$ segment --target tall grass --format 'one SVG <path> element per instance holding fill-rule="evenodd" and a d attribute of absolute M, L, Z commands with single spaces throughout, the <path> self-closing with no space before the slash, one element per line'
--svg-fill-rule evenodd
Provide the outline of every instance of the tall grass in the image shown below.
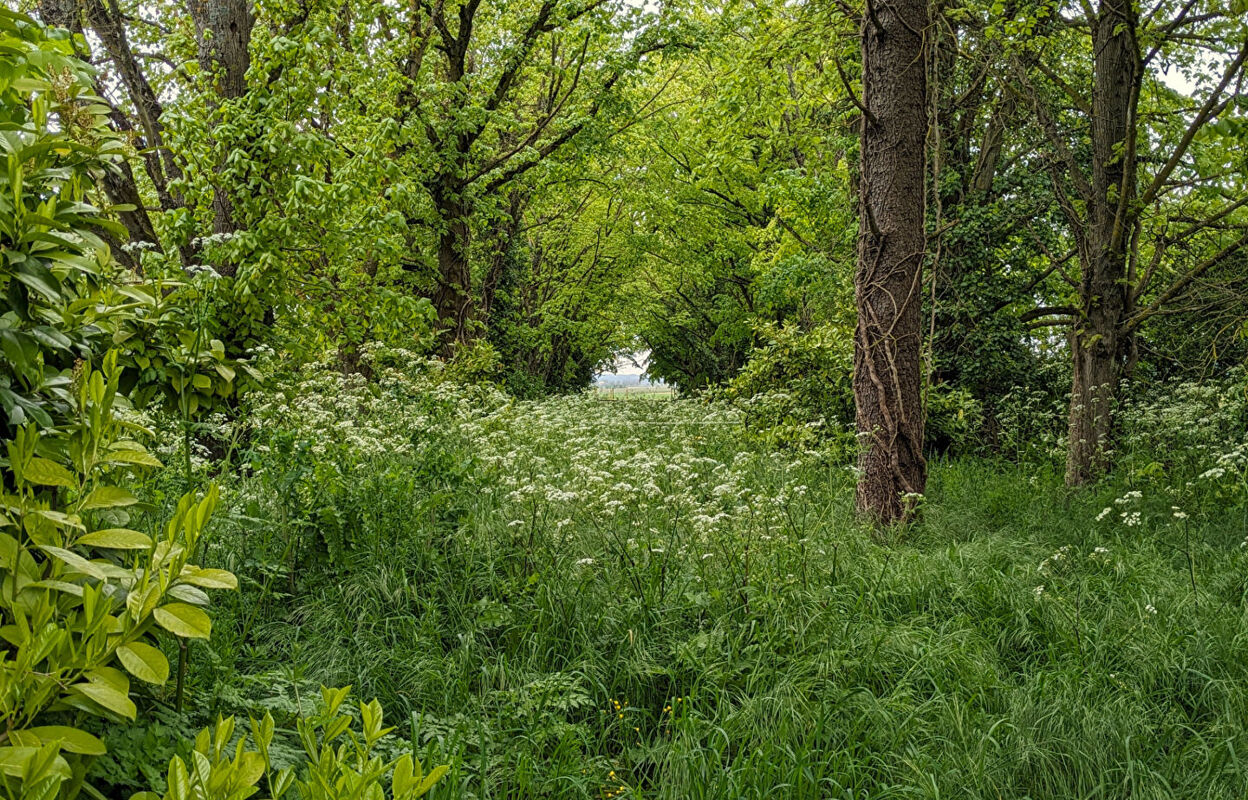
<path fill-rule="evenodd" d="M 921 523 L 881 540 L 853 520 L 851 472 L 818 452 L 775 452 L 750 443 L 731 411 L 691 401 L 603 403 L 588 397 L 522 403 L 393 374 L 375 386 L 321 377 L 257 408 L 245 473 L 227 492 L 236 511 L 208 556 L 244 576 L 247 586 L 217 616 L 211 652 L 196 660 L 193 687 L 222 710 L 277 704 L 316 683 L 353 684 L 361 696 L 377 696 L 426 758 L 455 764 L 436 798 L 939 798 L 1241 798 L 1248 795 L 1248 672 L 1242 520 L 1223 495 L 1172 475 L 1149 483 L 1125 474 L 1079 495 L 1061 488 L 1056 469 L 967 459 L 935 463 Z"/>

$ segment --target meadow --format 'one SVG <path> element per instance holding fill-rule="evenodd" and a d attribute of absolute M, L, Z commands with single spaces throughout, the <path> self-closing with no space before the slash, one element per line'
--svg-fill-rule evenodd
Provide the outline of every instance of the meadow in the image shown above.
<path fill-rule="evenodd" d="M 451 766 L 431 798 L 493 798 L 1242 797 L 1248 791 L 1245 590 L 1244 452 L 1215 439 L 1242 410 L 1212 390 L 1134 410 L 1136 451 L 1119 455 L 1124 467 L 1091 491 L 1067 491 L 1055 459 L 936 458 L 918 523 L 883 534 L 859 523 L 853 512 L 853 476 L 840 451 L 778 449 L 748 434 L 735 407 L 698 400 L 601 402 L 591 394 L 519 402 L 489 387 L 460 385 L 429 368 L 382 368 L 372 381 L 316 369 L 253 402 L 247 430 L 231 427 L 226 459 L 195 459 L 196 480 L 217 476 L 225 504 L 203 561 L 240 575 L 240 591 L 214 597 L 212 642 L 193 647 L 187 692 L 201 715 L 274 713 L 278 721 L 277 753 L 320 685 L 350 685 L 361 697 L 378 697 L 396 730 L 380 746 Z M 197 720 L 156 715 L 158 722 L 117 733 L 98 769 L 125 787 L 122 765 L 140 749 L 152 780 Z M 1172 435 L 1183 435 L 1190 463 L 1151 461 Z"/>

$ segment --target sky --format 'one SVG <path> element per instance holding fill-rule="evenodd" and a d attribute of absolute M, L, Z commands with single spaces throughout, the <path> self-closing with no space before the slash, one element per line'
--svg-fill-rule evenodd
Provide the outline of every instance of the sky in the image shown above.
<path fill-rule="evenodd" d="M 613 369 L 606 371 L 601 375 L 630 376 L 641 375 L 645 370 L 650 352 L 647 350 L 625 356 L 618 359 Z"/>

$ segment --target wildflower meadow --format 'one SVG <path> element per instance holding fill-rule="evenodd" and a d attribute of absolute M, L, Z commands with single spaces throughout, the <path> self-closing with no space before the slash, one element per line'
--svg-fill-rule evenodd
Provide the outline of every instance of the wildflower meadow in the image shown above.
<path fill-rule="evenodd" d="M 936 461 L 918 522 L 880 534 L 853 513 L 854 472 L 836 439 L 825 449 L 778 448 L 747 431 L 744 413 L 728 403 L 689 399 L 605 399 L 589 394 L 522 402 L 489 387 L 460 384 L 431 362 L 414 367 L 379 366 L 371 382 L 322 367 L 271 393 L 253 395 L 250 429 L 220 428 L 239 477 L 221 483 L 223 512 L 203 559 L 238 575 L 245 590 L 215 599 L 213 641 L 194 647 L 186 685 L 208 714 L 294 713 L 323 685 L 346 685 L 381 702 L 394 728 L 381 747 L 412 747 L 424 762 L 450 765 L 431 797 L 687 798 L 786 797 L 1239 797 L 1248 787 L 1237 756 L 1248 744 L 1248 662 L 1242 658 L 1248 577 L 1243 447 L 1194 428 L 1188 434 L 1208 455 L 1177 472 L 1142 466 L 1086 493 L 1066 490 L 1057 457 L 1021 463 L 969 457 Z M 111 753 L 172 754 L 179 747 L 179 727 L 159 721 L 108 739 Z M 1176 421 L 1197 408 L 1151 410 Z M 1144 435 L 1129 442 L 1143 459 Z"/>

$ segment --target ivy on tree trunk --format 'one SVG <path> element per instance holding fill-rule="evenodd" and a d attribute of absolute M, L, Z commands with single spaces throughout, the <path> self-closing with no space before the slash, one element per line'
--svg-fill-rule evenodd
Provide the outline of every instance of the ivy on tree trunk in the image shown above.
<path fill-rule="evenodd" d="M 858 318 L 855 336 L 854 393 L 862 448 L 856 498 L 858 510 L 883 525 L 906 520 L 914 506 L 908 495 L 922 494 L 926 484 L 926 462 L 922 451 L 924 422 L 921 401 L 921 279 L 925 245 L 925 146 L 927 109 L 924 40 L 929 14 L 924 0 L 895 0 L 889 3 L 868 3 L 861 33 L 863 68 L 863 112 L 859 198 L 860 216 L 855 284 Z"/>

